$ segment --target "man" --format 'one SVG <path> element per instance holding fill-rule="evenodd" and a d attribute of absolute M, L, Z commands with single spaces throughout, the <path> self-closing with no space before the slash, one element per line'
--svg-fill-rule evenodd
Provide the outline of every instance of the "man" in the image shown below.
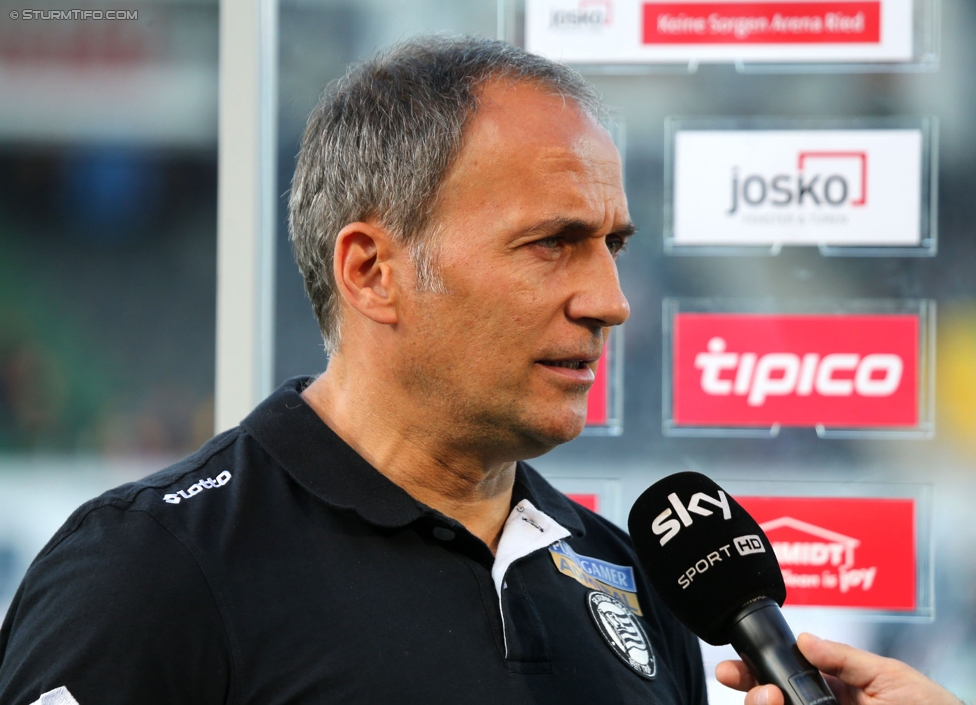
<path fill-rule="evenodd" d="M 107 493 L 80 508 L 39 555 L 23 581 L 0 632 L 0 705 L 231 703 L 704 703 L 706 699 L 698 641 L 663 608 L 638 568 L 626 535 L 599 517 L 568 501 L 522 461 L 577 436 L 584 424 L 587 394 L 609 327 L 623 323 L 629 312 L 617 278 L 615 257 L 632 233 L 618 154 L 598 119 L 602 111 L 590 86 L 566 68 L 493 41 L 428 39 L 409 42 L 352 70 L 314 110 L 303 142 L 290 205 L 296 255 L 331 358 L 322 377 L 287 382 L 241 423 L 170 469 Z M 753 685 L 739 672 L 726 682 L 744 688 Z"/>
<path fill-rule="evenodd" d="M 328 92 L 310 119 L 298 161 L 290 207 L 294 249 L 331 358 L 318 379 L 291 380 L 241 423 L 171 469 L 107 493 L 78 510 L 31 565 L 0 634 L 0 703 L 308 703 L 335 702 L 434 703 L 704 703 L 706 698 L 698 641 L 663 608 L 641 574 L 626 536 L 610 523 L 565 499 L 523 462 L 577 436 L 585 423 L 586 398 L 609 329 L 629 315 L 614 260 L 632 232 L 617 151 L 599 121 L 603 111 L 591 87 L 572 70 L 497 42 L 478 39 L 422 39 L 401 46 L 354 69 Z"/>

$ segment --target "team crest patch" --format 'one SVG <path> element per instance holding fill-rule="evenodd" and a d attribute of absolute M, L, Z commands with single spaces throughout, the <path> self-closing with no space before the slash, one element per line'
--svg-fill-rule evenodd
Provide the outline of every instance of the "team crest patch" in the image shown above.
<path fill-rule="evenodd" d="M 654 679 L 656 672 L 656 661 L 649 640 L 639 622 L 627 606 L 616 598 L 603 592 L 593 590 L 588 593 L 586 599 L 590 614 L 597 629 L 615 654 L 639 675 L 650 680 Z"/>
<path fill-rule="evenodd" d="M 643 615 L 637 599 L 637 590 L 633 568 L 629 566 L 622 566 L 599 559 L 578 554 L 564 541 L 559 541 L 550 546 L 549 550 L 558 571 L 592 590 L 603 592 L 616 598 L 622 602 L 636 615 Z"/>

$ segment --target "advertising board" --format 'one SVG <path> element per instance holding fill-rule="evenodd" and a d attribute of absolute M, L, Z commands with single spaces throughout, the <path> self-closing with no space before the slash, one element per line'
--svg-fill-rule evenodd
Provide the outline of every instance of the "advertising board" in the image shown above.
<path fill-rule="evenodd" d="M 677 312 L 672 323 L 672 421 L 675 426 L 764 427 L 774 426 L 910 428 L 919 424 L 919 317 L 911 314 L 796 314 Z"/>
<path fill-rule="evenodd" d="M 673 136 L 670 216 L 665 236 L 667 247 L 731 247 L 811 245 L 839 247 L 918 248 L 930 234 L 925 216 L 929 213 L 923 128 L 907 129 L 678 129 Z"/>
<path fill-rule="evenodd" d="M 596 64 L 619 63 L 731 62 L 736 61 L 791 63 L 813 62 L 907 62 L 913 60 L 913 0 L 821 0 L 817 1 L 763 0 L 745 2 L 729 0 L 525 0 L 525 43 L 528 50 L 569 63 Z"/>
<path fill-rule="evenodd" d="M 782 570 L 787 588 L 786 606 L 840 607 L 890 611 L 914 611 L 917 606 L 917 546 L 915 529 L 916 511 L 914 499 L 905 498 L 789 497 L 770 497 L 736 496 L 737 500 L 759 523 L 770 540 Z"/>
<path fill-rule="evenodd" d="M 623 332 L 620 326 L 611 329 L 606 341 L 604 349 L 596 369 L 594 382 L 588 393 L 586 423 L 582 435 L 621 435 L 622 429 Z"/>

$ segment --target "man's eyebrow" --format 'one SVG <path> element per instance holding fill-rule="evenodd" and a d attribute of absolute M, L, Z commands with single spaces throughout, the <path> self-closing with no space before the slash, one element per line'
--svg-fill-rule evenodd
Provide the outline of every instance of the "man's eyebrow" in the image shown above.
<path fill-rule="evenodd" d="M 558 217 L 554 217 L 537 222 L 525 230 L 523 234 L 530 235 L 535 234 L 554 235 L 559 233 L 574 234 L 584 234 L 591 233 L 599 229 L 599 225 L 580 219 Z M 638 228 L 634 223 L 628 222 L 609 233 L 624 238 L 629 238 L 637 232 Z"/>
<path fill-rule="evenodd" d="M 614 230 L 612 233 L 625 239 L 629 238 L 637 233 L 638 229 L 637 225 L 632 222 L 628 222 L 628 223 Z"/>

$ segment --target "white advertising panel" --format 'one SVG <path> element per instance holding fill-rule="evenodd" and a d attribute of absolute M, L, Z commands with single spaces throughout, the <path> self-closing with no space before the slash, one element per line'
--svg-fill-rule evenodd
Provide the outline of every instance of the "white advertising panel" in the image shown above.
<path fill-rule="evenodd" d="M 527 50 L 572 64 L 620 64 L 714 62 L 829 63 L 909 62 L 913 60 L 913 0 L 754 0 L 747 2 L 736 0 L 525 0 L 525 42 Z"/>
<path fill-rule="evenodd" d="M 674 135 L 671 214 L 669 246 L 759 246 L 812 245 L 844 247 L 917 247 L 922 244 L 923 210 L 923 129 L 678 130 Z"/>

